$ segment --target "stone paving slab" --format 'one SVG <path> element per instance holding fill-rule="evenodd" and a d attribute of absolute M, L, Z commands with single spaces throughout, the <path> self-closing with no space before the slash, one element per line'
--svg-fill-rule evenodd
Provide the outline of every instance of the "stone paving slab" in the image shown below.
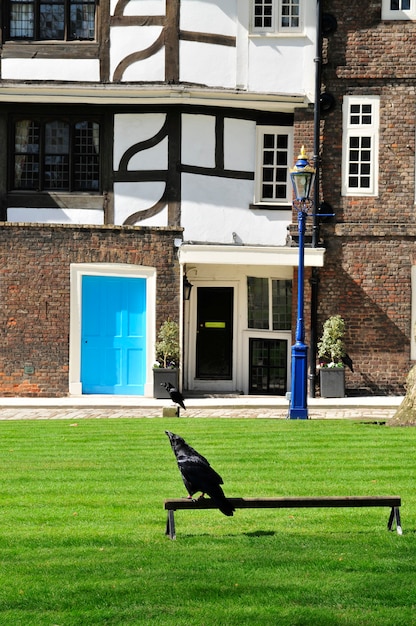
<path fill-rule="evenodd" d="M 133 418 L 146 417 L 153 418 L 162 417 L 163 407 L 104 407 L 0 407 L 0 421 L 15 420 L 67 420 Z M 212 408 L 206 407 L 204 408 L 190 408 L 186 411 L 181 410 L 180 418 L 205 418 L 209 417 L 218 418 L 287 419 L 288 407 L 236 407 Z M 356 407 L 352 408 L 340 407 L 316 408 L 309 408 L 309 419 L 362 419 L 380 421 L 390 419 L 396 411 L 396 407 Z"/>

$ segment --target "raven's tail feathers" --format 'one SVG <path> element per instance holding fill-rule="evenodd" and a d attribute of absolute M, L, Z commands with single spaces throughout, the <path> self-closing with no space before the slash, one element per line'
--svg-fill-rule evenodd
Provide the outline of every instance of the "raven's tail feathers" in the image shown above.
<path fill-rule="evenodd" d="M 206 492 L 210 497 L 217 505 L 219 509 L 224 515 L 229 516 L 233 516 L 235 509 L 226 498 L 222 489 L 219 485 L 214 491 Z"/>
<path fill-rule="evenodd" d="M 231 505 L 227 499 L 224 500 L 226 501 L 222 503 L 220 507 L 219 505 L 219 509 L 224 515 L 229 516 L 233 516 L 233 514 L 235 510 L 233 506 Z"/>

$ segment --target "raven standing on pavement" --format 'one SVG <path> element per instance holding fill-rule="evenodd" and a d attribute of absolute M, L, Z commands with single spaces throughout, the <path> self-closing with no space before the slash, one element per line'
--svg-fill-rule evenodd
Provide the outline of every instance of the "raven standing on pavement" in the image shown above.
<path fill-rule="evenodd" d="M 177 435 L 169 431 L 165 431 L 170 441 L 171 446 L 176 457 L 179 468 L 184 484 L 191 498 L 196 492 L 202 491 L 201 499 L 206 494 L 213 500 L 223 514 L 228 516 L 232 516 L 235 509 L 226 498 L 220 485 L 223 484 L 223 480 L 210 465 L 207 459 L 186 443 L 184 439 Z"/>
<path fill-rule="evenodd" d="M 169 393 L 170 397 L 174 403 L 180 405 L 185 411 L 186 409 L 184 402 L 184 398 L 180 391 L 173 386 L 170 382 L 163 382 L 165 383 L 160 383 L 167 391 Z"/>

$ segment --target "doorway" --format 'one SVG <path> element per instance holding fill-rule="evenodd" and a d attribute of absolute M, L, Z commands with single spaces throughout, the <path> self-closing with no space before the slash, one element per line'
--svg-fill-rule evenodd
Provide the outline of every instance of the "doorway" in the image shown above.
<path fill-rule="evenodd" d="M 234 287 L 197 287 L 197 320 L 196 343 L 196 378 L 214 380 L 231 380 L 233 375 L 233 309 Z"/>
<path fill-rule="evenodd" d="M 146 380 L 146 278 L 128 278 L 112 276 L 103 276 L 83 275 L 82 280 L 81 349 L 81 374 L 82 394 L 107 394 L 144 395 L 144 387 Z"/>

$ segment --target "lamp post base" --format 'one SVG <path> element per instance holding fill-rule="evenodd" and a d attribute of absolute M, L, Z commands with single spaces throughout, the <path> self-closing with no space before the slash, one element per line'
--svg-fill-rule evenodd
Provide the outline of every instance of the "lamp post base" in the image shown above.
<path fill-rule="evenodd" d="M 307 370 L 308 358 L 307 360 L 308 347 L 302 342 L 297 342 L 292 347 L 292 374 L 291 395 L 289 413 L 288 415 L 289 419 L 308 419 L 307 394 Z"/>

